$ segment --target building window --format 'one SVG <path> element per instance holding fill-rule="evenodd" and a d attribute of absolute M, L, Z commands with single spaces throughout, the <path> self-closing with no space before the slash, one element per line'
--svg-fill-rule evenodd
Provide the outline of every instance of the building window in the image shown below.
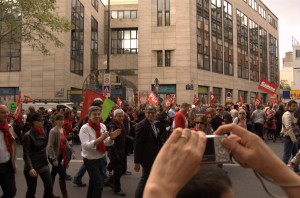
<path fill-rule="evenodd" d="M 238 77 L 241 78 L 245 79 L 249 79 L 249 61 L 248 42 L 248 17 L 244 14 L 238 10 L 237 11 L 236 13 L 237 17 L 237 45 L 238 51 L 237 55 L 238 65 Z"/>
<path fill-rule="evenodd" d="M 94 7 L 97 12 L 98 12 L 98 7 L 99 3 L 98 0 L 91 0 L 91 3 L 93 7 Z"/>
<path fill-rule="evenodd" d="M 157 26 L 162 26 L 162 0 L 157 0 Z"/>
<path fill-rule="evenodd" d="M 222 38 L 223 40 L 222 25 L 222 9 L 221 0 L 212 0 L 211 3 L 211 15 L 212 35 L 212 71 L 214 72 L 223 74 L 223 45 Z"/>
<path fill-rule="evenodd" d="M 114 19 L 130 19 L 137 18 L 137 10 L 112 10 L 111 13 L 111 18 Z"/>
<path fill-rule="evenodd" d="M 233 76 L 234 75 L 234 71 L 233 48 L 233 33 L 232 14 L 232 5 L 226 1 L 224 0 L 224 10 L 223 14 L 224 32 L 224 74 L 227 75 Z"/>
<path fill-rule="evenodd" d="M 8 34 L 3 38 L 2 39 L 3 43 L 0 44 L 0 72 L 9 72 L 20 71 L 21 69 L 21 42 L 20 38 L 16 38 L 16 35 L 15 37 L 11 31 L 9 34 Z"/>
<path fill-rule="evenodd" d="M 97 70 L 98 68 L 98 23 L 96 19 L 92 16 L 91 19 L 91 61 L 90 66 L 91 72 Z"/>
<path fill-rule="evenodd" d="M 243 103 L 247 103 L 248 101 L 247 102 L 248 92 L 246 91 L 238 90 L 238 97 L 240 101 L 240 97 L 242 97 Z"/>
<path fill-rule="evenodd" d="M 84 7 L 80 2 L 79 0 L 72 0 L 71 20 L 72 22 L 73 28 L 71 31 L 71 66 L 70 70 L 71 72 L 79 75 L 83 75 L 83 67 L 84 47 Z"/>
<path fill-rule="evenodd" d="M 197 68 L 210 71 L 210 25 L 209 4 L 210 0 L 197 0 L 197 19 L 196 23 L 197 27 Z"/>
<path fill-rule="evenodd" d="M 213 94 L 216 98 L 216 103 L 221 103 L 222 99 L 222 88 L 218 88 L 214 87 L 213 90 Z"/>
<path fill-rule="evenodd" d="M 161 51 L 157 51 L 157 67 L 163 67 L 163 52 Z"/>
<path fill-rule="evenodd" d="M 249 20 L 249 36 L 250 54 L 250 80 L 255 82 L 259 82 L 259 42 L 259 31 L 257 23 L 256 23 L 250 19 Z"/>
<path fill-rule="evenodd" d="M 170 50 L 166 50 L 165 53 L 165 67 L 170 67 L 171 65 L 171 51 Z"/>
<path fill-rule="evenodd" d="M 170 26 L 170 0 L 165 0 L 165 26 Z"/>
<path fill-rule="evenodd" d="M 138 52 L 138 30 L 136 29 L 113 29 L 111 33 L 112 37 L 111 44 L 112 47 L 111 52 L 113 54 L 137 54 Z"/>
<path fill-rule="evenodd" d="M 296 58 L 300 58 L 300 50 L 296 50 Z"/>
<path fill-rule="evenodd" d="M 263 78 L 268 79 L 268 70 L 267 55 L 268 51 L 267 44 L 267 34 L 266 30 L 264 30 L 260 25 L 259 30 L 259 45 L 260 51 L 259 49 L 260 65 L 260 77 L 259 79 Z"/>
<path fill-rule="evenodd" d="M 278 40 L 270 34 L 269 35 L 269 63 L 270 77 L 270 81 L 278 86 L 279 84 L 279 72 L 278 55 Z"/>

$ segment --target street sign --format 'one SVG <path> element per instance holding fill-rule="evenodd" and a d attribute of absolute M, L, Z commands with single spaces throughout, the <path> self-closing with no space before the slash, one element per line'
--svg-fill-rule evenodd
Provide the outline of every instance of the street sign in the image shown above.
<path fill-rule="evenodd" d="M 105 97 L 110 97 L 111 89 L 110 85 L 103 85 L 103 95 L 107 96 Z"/>
<path fill-rule="evenodd" d="M 106 85 L 110 85 L 111 83 L 111 81 L 110 74 L 104 74 L 103 84 Z"/>

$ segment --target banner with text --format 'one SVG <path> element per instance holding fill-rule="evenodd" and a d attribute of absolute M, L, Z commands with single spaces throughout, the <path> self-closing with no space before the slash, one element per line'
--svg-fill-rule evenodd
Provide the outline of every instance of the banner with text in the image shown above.
<path fill-rule="evenodd" d="M 265 79 L 262 79 L 260 83 L 259 84 L 258 89 L 263 91 L 271 95 L 276 94 L 276 91 L 278 87 L 274 84 L 270 82 Z"/>

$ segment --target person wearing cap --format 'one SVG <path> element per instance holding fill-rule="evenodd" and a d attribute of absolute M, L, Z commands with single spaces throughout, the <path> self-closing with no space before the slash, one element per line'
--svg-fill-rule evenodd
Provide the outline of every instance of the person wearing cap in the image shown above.
<path fill-rule="evenodd" d="M 135 130 L 136 138 L 135 136 L 134 151 L 134 164 L 135 162 L 134 170 L 139 173 L 141 165 L 143 169 L 142 171 L 142 175 L 137 187 L 135 194 L 135 198 L 142 198 L 145 185 L 149 176 L 152 165 L 162 145 L 159 136 L 160 136 L 159 131 L 155 125 L 154 121 L 155 121 L 157 110 L 153 105 L 147 105 L 145 111 L 145 116 L 147 117 L 137 124 Z"/>
<path fill-rule="evenodd" d="M 15 196 L 17 191 L 16 187 L 15 178 L 15 170 L 16 172 L 15 160 L 16 152 L 14 138 L 10 130 L 11 127 L 9 125 L 7 121 L 8 113 L 8 109 L 6 105 L 0 105 L 0 185 L 2 189 L 3 195 L 1 196 L 0 194 L 0 197 L 7 198 L 5 197 L 11 198 Z"/>
<path fill-rule="evenodd" d="M 37 182 L 37 176 L 40 176 L 44 184 L 44 198 L 51 198 L 53 191 L 53 186 L 49 168 L 48 163 L 46 151 L 47 141 L 43 128 L 43 122 L 44 124 L 43 116 L 39 113 L 33 112 L 29 118 L 29 122 L 31 125 L 31 130 L 24 134 L 23 139 L 23 158 L 25 163 L 24 166 L 24 174 L 27 184 L 27 188 L 26 197 L 30 198 L 35 197 Z"/>

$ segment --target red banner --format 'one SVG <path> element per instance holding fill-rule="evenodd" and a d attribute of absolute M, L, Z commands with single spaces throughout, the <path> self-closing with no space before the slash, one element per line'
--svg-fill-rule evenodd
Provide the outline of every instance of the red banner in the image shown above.
<path fill-rule="evenodd" d="M 214 96 L 212 91 L 210 91 L 210 105 L 211 105 L 217 101 L 215 100 L 217 100 L 215 96 Z"/>
<path fill-rule="evenodd" d="M 152 92 L 151 93 L 147 99 L 148 103 L 153 104 L 151 105 L 157 106 L 159 103 L 159 101 L 155 94 Z"/>
<path fill-rule="evenodd" d="M 255 99 L 255 106 L 257 106 L 263 102 L 257 97 Z"/>
<path fill-rule="evenodd" d="M 19 91 L 17 99 L 17 107 L 14 113 L 14 118 L 17 119 L 18 119 L 18 117 L 21 111 L 22 106 L 21 95 L 21 91 Z"/>
<path fill-rule="evenodd" d="M 195 105 L 199 105 L 200 103 L 200 101 L 197 94 L 194 94 L 194 100 L 193 104 Z"/>
<path fill-rule="evenodd" d="M 259 89 L 271 95 L 275 94 L 278 87 L 274 84 L 270 82 L 265 79 L 262 79 L 260 83 L 259 84 L 258 89 Z"/>
<path fill-rule="evenodd" d="M 165 102 L 165 106 L 168 107 L 172 105 L 172 100 L 169 95 L 168 95 Z"/>
<path fill-rule="evenodd" d="M 270 97 L 270 103 L 274 104 L 278 104 L 278 99 L 276 94 L 272 95 Z"/>

